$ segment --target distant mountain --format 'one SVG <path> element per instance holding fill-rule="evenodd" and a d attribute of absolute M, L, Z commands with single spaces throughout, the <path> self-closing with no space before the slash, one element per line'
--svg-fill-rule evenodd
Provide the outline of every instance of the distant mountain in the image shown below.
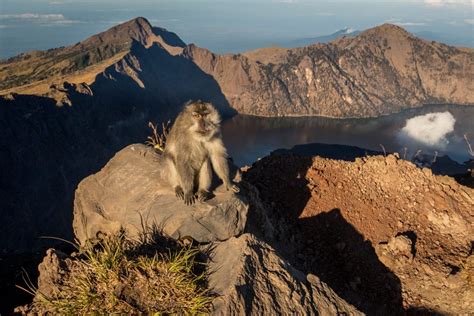
<path fill-rule="evenodd" d="M 310 37 L 293 40 L 281 43 L 281 46 L 289 48 L 301 47 L 319 43 L 327 43 L 335 40 L 345 36 L 349 37 L 353 37 L 359 34 L 360 31 L 347 27 L 342 29 L 335 32 L 331 34 L 317 37 Z"/>
<path fill-rule="evenodd" d="M 173 118 L 186 100 L 195 99 L 213 102 L 225 116 L 240 113 L 265 116 L 302 116 L 319 115 L 337 117 L 359 117 L 378 116 L 429 103 L 474 104 L 473 84 L 474 50 L 421 40 L 399 27 L 387 24 L 365 31 L 354 37 L 344 37 L 328 43 L 292 49 L 271 48 L 240 54 L 218 55 L 192 44 L 187 45 L 175 34 L 164 29 L 153 27 L 145 18 L 136 18 L 71 46 L 27 53 L 0 62 L 0 143 L 0 164 L 4 166 L 0 180 L 0 219 L 3 228 L 0 232 L 0 249 L 15 250 L 35 249 L 41 245 L 38 236 L 45 235 L 71 238 L 70 228 L 73 193 L 80 180 L 97 171 L 121 148 L 133 142 L 143 142 L 146 138 L 148 121 L 161 122 Z"/>
<path fill-rule="evenodd" d="M 184 43 L 173 33 L 168 32 L 163 29 L 153 28 L 145 18 L 138 18 L 114 27 L 107 31 L 93 36 L 72 46 L 58 48 L 45 51 L 35 51 L 22 54 L 4 61 L 0 62 L 0 89 L 20 86 L 57 76 L 72 74 L 94 65 L 101 65 L 100 70 L 117 61 L 119 56 L 123 56 L 131 47 L 134 42 L 149 48 L 154 42 L 164 45 L 168 40 L 171 46 L 184 47 Z"/>
<path fill-rule="evenodd" d="M 441 42 L 450 45 L 454 46 L 467 47 L 474 48 L 474 36 L 470 35 L 470 40 L 467 40 L 465 36 L 461 35 L 446 34 L 437 32 L 429 31 L 422 31 L 414 33 L 415 35 L 426 40 L 433 41 Z"/>
<path fill-rule="evenodd" d="M 94 99 L 100 98 L 112 101 L 120 95 L 119 101 L 138 102 L 149 104 L 170 104 L 159 108 L 161 112 L 173 112 L 179 104 L 189 98 L 206 98 L 216 103 L 223 112 L 230 113 L 234 110 L 240 113 L 265 116 L 303 116 L 318 115 L 336 117 L 374 117 L 429 103 L 474 104 L 472 76 L 474 72 L 474 50 L 449 46 L 420 39 L 398 26 L 386 24 L 361 32 L 346 28 L 326 37 L 307 39 L 312 41 L 336 39 L 326 44 L 322 43 L 290 49 L 282 48 L 267 48 L 235 55 L 219 55 L 193 45 L 187 45 L 175 34 L 166 30 L 152 27 L 145 18 L 137 18 L 71 46 L 40 52 L 26 53 L 0 63 L 0 94 L 15 93 L 41 95 L 54 98 L 58 105 L 72 103 L 64 89 L 56 89 L 65 82 L 80 85 L 82 91 L 89 90 Z"/>
<path fill-rule="evenodd" d="M 279 46 L 289 48 L 294 48 L 298 47 L 307 46 L 319 43 L 328 43 L 337 39 L 344 37 L 354 37 L 360 34 L 361 31 L 346 27 L 331 34 L 315 37 L 308 37 L 285 41 L 279 43 Z M 418 37 L 425 40 L 431 41 L 435 41 L 443 43 L 454 46 L 467 47 L 474 48 L 474 37 L 471 37 L 471 41 L 467 40 L 465 36 L 459 36 L 430 31 L 421 31 L 413 33 L 413 34 Z"/>
<path fill-rule="evenodd" d="M 428 42 L 418 38 L 395 25 L 385 24 L 360 33 L 354 37 L 344 37 L 326 44 L 317 44 L 294 49 L 274 48 L 263 49 L 236 55 L 217 55 L 198 47 L 190 45 L 184 49 L 183 54 L 194 61 L 201 69 L 215 78 L 219 84 L 230 105 L 240 113 L 264 116 L 307 116 L 316 115 L 334 117 L 374 117 L 399 111 L 403 109 L 429 104 L 452 103 L 474 105 L 474 84 L 472 79 L 474 72 L 474 49 L 458 48 L 435 42 Z"/>

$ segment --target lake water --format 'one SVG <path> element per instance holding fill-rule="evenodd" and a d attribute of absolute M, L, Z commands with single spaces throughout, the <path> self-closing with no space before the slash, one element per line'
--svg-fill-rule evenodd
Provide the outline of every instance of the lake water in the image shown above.
<path fill-rule="evenodd" d="M 463 135 L 467 134 L 474 146 L 474 107 L 468 106 L 442 105 L 444 106 L 425 106 L 421 108 L 406 110 L 400 113 L 378 118 L 362 119 L 335 119 L 318 117 L 284 118 L 267 118 L 239 115 L 223 122 L 222 127 L 224 141 L 228 149 L 229 154 L 238 166 L 249 165 L 279 148 L 290 148 L 296 145 L 314 143 L 350 145 L 373 150 L 382 151 L 381 145 L 389 152 L 400 152 L 402 155 L 407 147 L 407 158 L 419 150 L 426 154 L 434 154 L 435 150 L 440 155 L 447 154 L 456 161 L 463 162 L 470 158 Z M 407 121 L 416 117 L 422 117 L 414 120 L 405 128 Z M 439 113 L 432 115 L 425 116 L 430 113 Z"/>

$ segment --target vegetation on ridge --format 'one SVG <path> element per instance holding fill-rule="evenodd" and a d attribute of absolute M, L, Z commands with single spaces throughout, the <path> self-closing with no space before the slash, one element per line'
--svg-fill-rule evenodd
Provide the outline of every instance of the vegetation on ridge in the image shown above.
<path fill-rule="evenodd" d="M 168 122 L 164 123 L 161 124 L 161 131 L 159 131 L 158 126 L 158 125 L 151 122 L 148 123 L 148 127 L 152 130 L 152 135 L 147 137 L 148 140 L 144 143 L 152 147 L 159 152 L 164 152 L 167 137 L 171 129 L 171 125 L 169 120 Z"/>
<path fill-rule="evenodd" d="M 96 313 L 102 314 L 117 313 L 137 314 L 142 312 L 163 314 L 200 314 L 208 312 L 211 300 L 210 294 L 204 286 L 204 275 L 202 267 L 196 260 L 199 250 L 191 246 L 182 246 L 161 236 L 145 239 L 139 242 L 127 239 L 123 233 L 115 236 L 105 236 L 99 243 L 81 248 L 79 255 L 65 260 L 66 264 L 65 272 L 55 286 L 54 294 L 48 296 L 39 292 L 29 281 L 25 290 L 36 296 L 34 302 L 26 308 L 33 313 L 75 314 Z"/>

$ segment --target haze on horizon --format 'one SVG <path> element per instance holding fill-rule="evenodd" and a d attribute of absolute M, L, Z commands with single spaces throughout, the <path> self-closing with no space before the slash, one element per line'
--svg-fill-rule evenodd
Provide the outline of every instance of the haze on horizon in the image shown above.
<path fill-rule="evenodd" d="M 443 42 L 452 45 L 474 47 L 474 0 L 367 0 L 363 1 L 347 0 L 326 1 L 306 0 L 263 0 L 259 1 L 237 0 L 138 0 L 133 2 L 121 0 L 0 0 L 0 58 L 7 58 L 26 51 L 47 49 L 73 44 L 122 22 L 138 16 L 144 16 L 155 26 L 164 27 L 176 33 L 187 43 L 194 43 L 218 53 L 239 52 L 263 47 L 283 45 L 287 42 L 304 38 L 327 35 L 346 27 L 356 30 L 362 30 L 385 23 L 397 24 L 420 37 Z"/>

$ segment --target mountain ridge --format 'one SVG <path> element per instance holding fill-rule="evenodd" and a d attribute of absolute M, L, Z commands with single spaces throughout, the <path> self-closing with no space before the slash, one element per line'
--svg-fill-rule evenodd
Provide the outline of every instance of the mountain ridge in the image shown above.
<path fill-rule="evenodd" d="M 89 67 L 93 67 L 99 64 L 105 64 L 105 67 L 99 67 L 93 74 L 99 74 L 108 66 L 112 65 L 129 52 L 134 41 L 148 48 L 155 43 L 159 44 L 172 54 L 177 55 L 185 45 L 177 35 L 163 28 L 153 27 L 144 17 L 138 17 L 109 29 L 70 46 L 52 49 L 45 51 L 35 51 L 24 53 L 0 62 L 0 92 L 15 92 L 15 88 L 26 86 L 45 80 L 61 76 L 70 76 L 84 71 Z M 45 92 L 44 88 L 40 89 L 40 93 L 27 88 L 25 93 L 40 94 Z M 71 81 L 71 78 L 58 78 L 58 81 Z"/>
<path fill-rule="evenodd" d="M 160 89 L 156 84 L 164 81 L 157 78 L 146 87 L 141 76 L 146 71 L 140 65 L 140 57 L 132 52 L 133 44 L 148 49 L 157 44 L 172 56 L 179 56 L 194 64 L 215 80 L 230 106 L 239 113 L 263 116 L 317 116 L 340 117 L 371 117 L 389 114 L 407 108 L 436 103 L 474 104 L 473 85 L 470 77 L 474 72 L 474 50 L 454 47 L 435 42 L 424 41 L 396 25 L 386 23 L 364 31 L 356 36 L 339 38 L 326 44 L 319 43 L 297 48 L 266 48 L 245 53 L 220 55 L 192 44 L 186 45 L 176 34 L 161 28 L 153 27 L 145 18 L 139 17 L 91 37 L 73 46 L 64 48 L 60 56 L 73 52 L 81 51 L 65 69 L 61 68 L 58 73 L 67 75 L 48 78 L 44 72 L 30 78 L 26 86 L 11 86 L 16 81 L 7 76 L 13 66 L 4 63 L 0 71 L 0 78 L 7 73 L 0 94 L 19 93 L 50 95 L 49 86 L 64 81 L 80 85 L 84 76 L 88 79 L 85 83 L 90 86 L 97 78 L 106 76 L 106 69 L 121 69 L 122 73 L 129 76 L 142 89 Z M 92 47 L 98 47 L 98 53 L 90 53 Z M 151 67 L 162 62 L 155 57 L 156 63 L 150 63 Z M 35 80 L 42 84 L 40 89 Z M 40 68 L 43 58 L 38 61 Z M 181 89 L 178 83 L 177 92 Z M 162 74 L 164 78 L 169 74 Z"/>

